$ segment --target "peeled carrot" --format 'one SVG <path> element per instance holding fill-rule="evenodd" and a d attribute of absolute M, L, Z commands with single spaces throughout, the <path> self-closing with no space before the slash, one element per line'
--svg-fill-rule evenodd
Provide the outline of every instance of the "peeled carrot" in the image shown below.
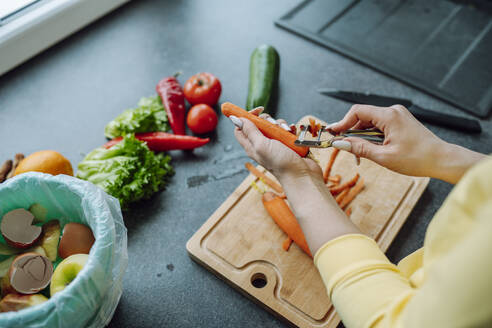
<path fill-rule="evenodd" d="M 282 248 L 286 251 L 288 251 L 289 250 L 291 245 L 293 241 L 290 237 L 287 237 L 284 241 L 282 245 Z"/>
<path fill-rule="evenodd" d="M 332 152 L 329 160 L 325 169 L 324 174 L 323 173 L 324 182 L 327 183 L 329 178 L 331 169 L 338 154 L 340 150 L 336 148 L 334 148 Z"/>
<path fill-rule="evenodd" d="M 344 189 L 352 187 L 354 185 L 355 185 L 359 178 L 359 174 L 357 173 L 352 179 L 342 184 L 330 189 L 330 191 L 332 195 L 336 195 L 343 191 Z"/>
<path fill-rule="evenodd" d="M 338 205 L 340 205 L 343 200 L 348 193 L 350 189 L 348 188 L 347 188 L 342 191 L 342 192 L 337 195 L 335 199 Z"/>
<path fill-rule="evenodd" d="M 287 235 L 290 238 L 305 252 L 312 257 L 312 255 L 306 241 L 302 230 L 295 216 L 285 201 L 273 193 L 271 192 L 265 192 L 262 197 L 264 207 L 275 222 Z"/>
<path fill-rule="evenodd" d="M 354 187 L 350 188 L 350 190 L 346 196 L 343 199 L 339 205 L 343 210 L 347 205 L 351 204 L 350 203 L 356 196 L 364 187 L 364 179 L 361 177 L 357 182 L 357 183 Z"/>
<path fill-rule="evenodd" d="M 222 104 L 221 109 L 223 114 L 228 117 L 232 115 L 239 117 L 247 118 L 249 120 L 258 127 L 259 130 L 268 138 L 277 140 L 281 142 L 302 157 L 308 156 L 309 148 L 305 147 L 296 146 L 294 143 L 297 138 L 296 135 L 293 134 L 279 126 L 269 122 L 267 120 L 260 118 L 233 104 L 228 102 Z"/>
<path fill-rule="evenodd" d="M 259 178 L 266 184 L 272 188 L 272 189 L 281 194 L 285 193 L 284 192 L 283 189 L 280 184 L 277 183 L 271 179 L 262 172 L 258 170 L 255 166 L 248 162 L 245 162 L 245 167 L 254 175 Z"/>

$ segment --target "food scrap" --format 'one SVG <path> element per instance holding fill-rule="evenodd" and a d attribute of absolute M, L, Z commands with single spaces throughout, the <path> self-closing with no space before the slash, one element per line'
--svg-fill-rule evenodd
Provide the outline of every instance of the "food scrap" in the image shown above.
<path fill-rule="evenodd" d="M 314 118 L 309 118 L 309 123 L 308 130 L 314 138 L 318 136 L 318 132 L 319 133 L 323 132 L 319 130 L 321 130 L 321 124 L 316 122 Z"/>
<path fill-rule="evenodd" d="M 277 193 L 282 194 L 284 193 L 283 189 L 280 184 L 279 184 L 271 179 L 265 174 L 256 168 L 255 166 L 248 162 L 246 162 L 245 165 L 246 169 L 249 171 L 258 178 L 277 192 Z"/>
<path fill-rule="evenodd" d="M 89 252 L 94 242 L 94 237 L 92 231 L 88 226 L 78 223 L 67 223 L 64 227 L 60 243 L 60 223 L 57 219 L 46 222 L 40 222 L 33 224 L 34 216 L 30 211 L 20 208 L 8 212 L 1 218 L 0 229 L 4 238 L 10 246 L 0 242 L 0 255 L 8 255 L 9 257 L 0 262 L 0 281 L 1 291 L 0 312 L 17 311 L 42 303 L 48 300 L 44 292 L 50 284 L 51 295 L 64 289 L 77 275 L 87 261 Z M 65 260 L 72 259 L 68 262 L 61 261 L 54 271 L 54 263 L 67 252 L 72 254 Z M 32 204 L 30 208 L 37 208 L 37 212 L 44 207 L 40 204 Z"/>
<path fill-rule="evenodd" d="M 331 153 L 330 158 L 324 171 L 323 176 L 325 184 L 329 181 L 330 181 L 330 175 L 332 167 L 338 154 L 340 150 L 337 148 L 333 148 L 332 152 Z M 341 182 L 338 179 L 337 183 Z M 334 182 L 336 181 L 332 181 L 330 182 Z"/>

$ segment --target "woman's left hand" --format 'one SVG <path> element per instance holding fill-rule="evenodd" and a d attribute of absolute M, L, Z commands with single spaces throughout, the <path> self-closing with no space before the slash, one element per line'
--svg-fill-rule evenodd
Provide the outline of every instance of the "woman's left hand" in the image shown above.
<path fill-rule="evenodd" d="M 322 170 L 316 162 L 308 158 L 303 158 L 289 148 L 278 141 L 265 137 L 253 123 L 247 119 L 231 116 L 230 119 L 236 125 L 235 134 L 237 140 L 245 150 L 249 157 L 253 159 L 273 174 L 279 179 L 284 176 L 289 176 L 294 177 L 299 176 L 312 175 L 319 176 L 322 180 Z M 285 121 L 280 119 L 275 121 L 267 114 L 261 114 L 262 108 L 260 107 L 249 112 L 271 122 L 275 122 L 279 125 L 287 126 Z"/>

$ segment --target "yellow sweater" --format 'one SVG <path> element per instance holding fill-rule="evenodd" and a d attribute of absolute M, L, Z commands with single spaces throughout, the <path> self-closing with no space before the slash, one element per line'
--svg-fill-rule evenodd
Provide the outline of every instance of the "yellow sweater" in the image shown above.
<path fill-rule="evenodd" d="M 316 253 L 314 261 L 321 274 L 329 295 L 337 311 L 347 328 L 361 327 L 444 328 L 463 327 L 492 327 L 492 158 L 488 158 L 470 169 L 452 191 L 428 227 L 423 247 L 404 259 L 396 266 L 390 262 L 372 239 L 360 234 L 344 235 L 328 242 Z"/>

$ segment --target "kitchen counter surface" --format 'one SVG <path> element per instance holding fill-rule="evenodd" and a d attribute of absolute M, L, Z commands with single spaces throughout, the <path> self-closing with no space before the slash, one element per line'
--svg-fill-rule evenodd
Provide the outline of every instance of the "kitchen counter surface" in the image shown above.
<path fill-rule="evenodd" d="M 149 1 L 131 2 L 10 72 L 0 77 L 0 160 L 11 159 L 16 152 L 28 153 L 44 149 L 54 149 L 65 155 L 75 167 L 85 154 L 105 142 L 104 125 L 125 109 L 135 106 L 140 97 L 154 94 L 155 84 L 163 77 L 182 70 L 181 82 L 193 74 L 202 71 L 212 72 L 220 78 L 223 86 L 222 100 L 244 105 L 247 91 L 249 57 L 253 48 L 262 43 L 270 43 L 278 49 L 281 59 L 279 103 L 277 116 L 293 123 L 308 112 L 330 122 L 340 119 L 349 108 L 348 104 L 317 94 L 316 89 L 322 87 L 361 90 L 413 99 L 419 105 L 447 113 L 469 116 L 455 108 L 368 68 L 274 26 L 273 21 L 297 4 L 300 0 L 268 1 L 255 0 L 247 1 Z M 193 152 L 171 152 L 176 173 L 166 190 L 139 204 L 124 214 L 128 232 L 129 267 L 124 280 L 124 293 L 109 327 L 284 327 L 283 323 L 240 294 L 189 258 L 184 244 L 247 175 L 243 165 L 248 159 L 233 136 L 233 125 L 221 116 L 210 144 Z M 448 183 L 432 180 L 387 254 L 391 260 L 397 261 L 422 245 L 427 225 L 451 189 Z M 468 135 L 432 126 L 431 130 L 443 139 L 486 153 L 492 153 L 492 122 L 490 118 L 481 121 L 484 132 L 480 135 Z"/>

